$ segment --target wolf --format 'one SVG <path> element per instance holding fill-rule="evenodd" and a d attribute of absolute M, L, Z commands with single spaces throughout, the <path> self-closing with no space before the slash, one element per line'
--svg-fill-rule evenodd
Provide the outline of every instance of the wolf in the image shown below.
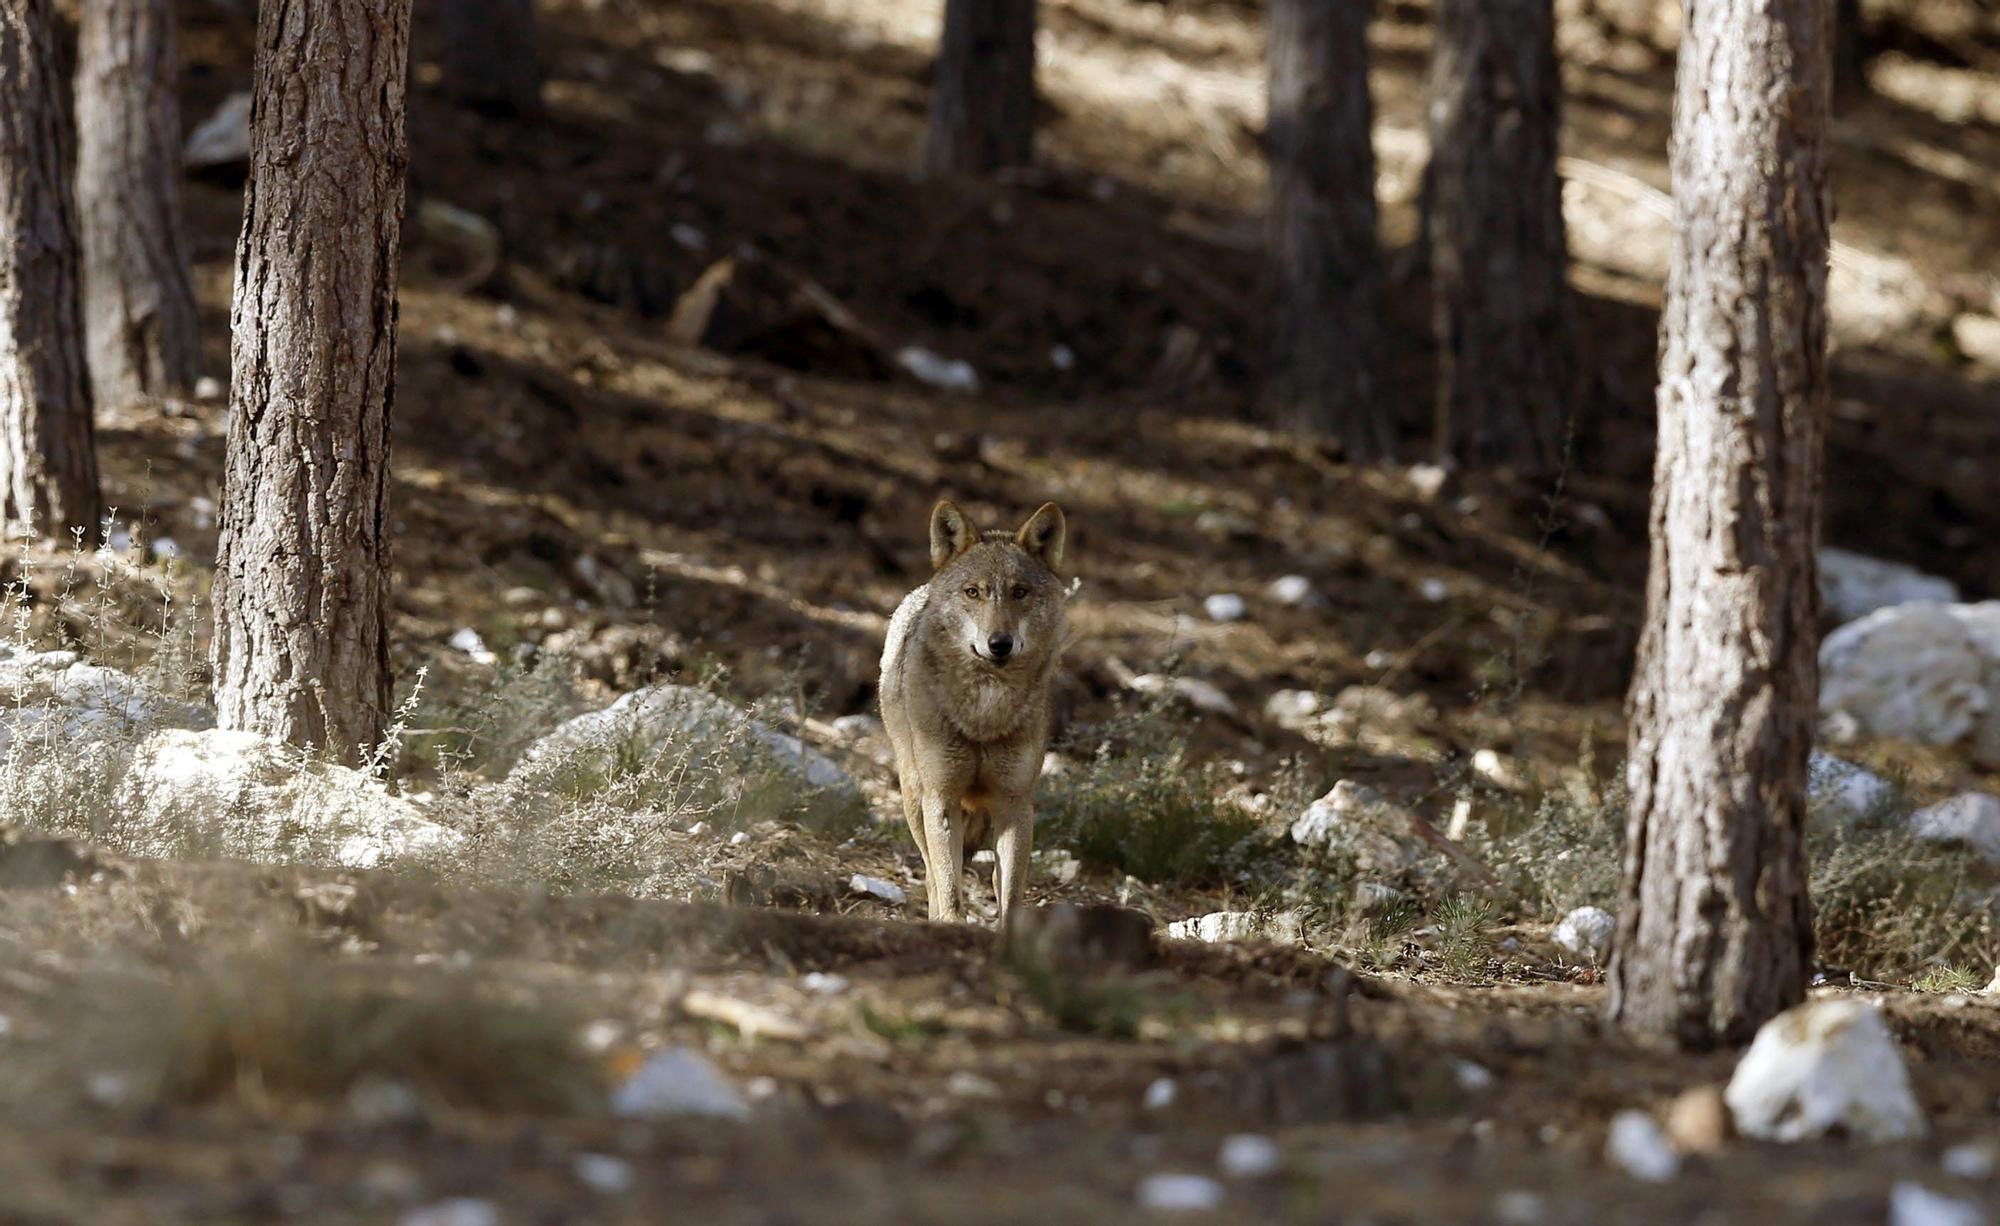
<path fill-rule="evenodd" d="M 967 850 L 990 845 L 996 856 L 994 887 L 1003 928 L 1025 895 L 1033 830 L 1033 798 L 1050 730 L 1051 695 L 1066 637 L 1066 591 L 1056 575 L 1062 564 L 1067 530 L 1064 514 L 1054 502 L 1042 505 L 1017 532 L 980 531 L 964 511 L 945 498 L 932 511 L 928 538 L 934 575 L 902 600 L 891 621 L 883 654 L 879 694 L 882 719 L 893 753 L 906 820 L 923 857 L 931 920 L 962 922 L 961 871 Z"/>

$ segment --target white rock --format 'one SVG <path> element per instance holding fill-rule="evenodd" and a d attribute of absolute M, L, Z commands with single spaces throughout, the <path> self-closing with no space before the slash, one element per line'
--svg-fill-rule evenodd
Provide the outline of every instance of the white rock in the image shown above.
<path fill-rule="evenodd" d="M 745 831 L 737 831 L 732 834 L 728 841 L 731 846 L 743 846 L 751 843 L 751 837 L 749 833 Z"/>
<path fill-rule="evenodd" d="M 183 156 L 185 165 L 200 167 L 247 162 L 250 154 L 250 119 L 253 98 L 249 91 L 240 91 L 229 94 L 212 114 L 192 131 L 185 142 Z"/>
<path fill-rule="evenodd" d="M 1274 602 L 1287 607 L 1314 608 L 1322 606 L 1325 602 L 1305 575 L 1289 574 L 1272 581 L 1267 592 Z"/>
<path fill-rule="evenodd" d="M 1303 939 L 1301 916 L 1296 912 L 1265 913 L 1248 911 L 1220 911 L 1171 923 L 1166 930 L 1169 938 L 1217 943 L 1261 940 L 1284 944 L 1297 944 Z"/>
<path fill-rule="evenodd" d="M 1130 688 L 1144 694 L 1171 693 L 1198 710 L 1217 715 L 1233 715 L 1237 708 L 1228 695 L 1212 683 L 1201 679 L 1153 673 L 1134 676 L 1129 683 Z"/>
<path fill-rule="evenodd" d="M 2000 862 L 2000 798 L 1987 793 L 1969 792 L 1915 811 L 1910 817 L 1909 829 L 1912 834 L 1930 841 L 1963 843 L 1990 862 Z"/>
<path fill-rule="evenodd" d="M 1808 800 L 1815 814 L 1845 826 L 1880 815 L 1896 802 L 1897 790 L 1894 784 L 1860 767 L 1815 750 L 1810 757 L 1808 767 Z"/>
<path fill-rule="evenodd" d="M 1221 1147 L 1218 1157 L 1218 1168 L 1229 1178 L 1248 1179 L 1262 1178 L 1278 1171 L 1282 1161 L 1282 1154 L 1277 1144 L 1268 1137 L 1260 1134 L 1241 1133 L 1228 1136 Z"/>
<path fill-rule="evenodd" d="M 1418 496 L 1425 501 L 1435 500 L 1443 490 L 1449 476 L 1449 471 L 1441 465 L 1430 463 L 1413 464 L 1407 471 L 1406 476 Z"/>
<path fill-rule="evenodd" d="M 685 222 L 677 222 L 670 227 L 669 235 L 679 246 L 692 251 L 702 251 L 708 247 L 708 237 L 701 229 Z"/>
<path fill-rule="evenodd" d="M 907 901 L 906 892 L 900 887 L 891 882 L 878 878 L 861 874 L 854 874 L 848 884 L 849 892 L 871 896 L 895 905 L 904 905 Z"/>
<path fill-rule="evenodd" d="M 968 1070 L 956 1070 L 949 1076 L 945 1085 L 946 1092 L 956 1097 L 989 1099 L 998 1098 L 1001 1093 L 1000 1087 L 990 1079 Z"/>
<path fill-rule="evenodd" d="M 1295 844 L 1315 848 L 1345 847 L 1354 851 L 1358 865 L 1371 872 L 1389 875 L 1415 863 L 1421 851 L 1409 842 L 1413 816 L 1375 790 L 1349 780 L 1341 780 L 1293 821 L 1289 832 Z"/>
<path fill-rule="evenodd" d="M 1483 1066 L 1468 1060 L 1459 1059 L 1453 1062 L 1454 1075 L 1461 1089 L 1469 1093 L 1479 1093 L 1491 1088 L 1497 1082 L 1494 1074 Z"/>
<path fill-rule="evenodd" d="M 651 754 L 676 754 L 701 748 L 698 743 L 755 745 L 775 766 L 799 776 L 808 786 L 859 795 L 853 779 L 838 765 L 793 736 L 779 732 L 752 718 L 723 698 L 694 686 L 660 685 L 629 692 L 604 709 L 573 718 L 532 744 L 523 754 L 512 775 L 516 779 L 560 765 L 590 773 L 610 775 Z"/>
<path fill-rule="evenodd" d="M 73 752 L 80 743 L 108 740 L 127 741 L 162 728 L 198 729 L 212 727 L 215 718 L 207 709 L 170 699 L 151 686 L 119 670 L 83 662 L 71 651 L 32 652 L 0 643 L 0 754 L 19 736 L 47 751 Z"/>
<path fill-rule="evenodd" d="M 1169 1211 L 1201 1211 L 1218 1209 L 1226 1197 L 1224 1187 L 1214 1179 L 1199 1174 L 1162 1173 L 1148 1176 L 1140 1182 L 1136 1194 L 1138 1202 L 1144 1208 Z"/>
<path fill-rule="evenodd" d="M 1492 1216 L 1505 1226 L 1537 1226 L 1550 1220 L 1550 1204 L 1544 1196 L 1526 1189 L 1509 1189 L 1498 1194 L 1492 1200 Z"/>
<path fill-rule="evenodd" d="M 1471 760 L 1471 767 L 1474 773 L 1486 782 L 1500 788 L 1516 789 L 1523 785 L 1516 768 L 1492 748 L 1483 748 L 1476 751 Z"/>
<path fill-rule="evenodd" d="M 851 742 L 884 735 L 884 729 L 880 720 L 873 715 L 853 714 L 834 719 L 829 726 L 835 735 L 844 741 Z"/>
<path fill-rule="evenodd" d="M 1956 316 L 1952 321 L 1951 329 L 1954 342 L 1964 356 L 1989 366 L 2000 367 L 2000 319 L 1992 315 L 1967 313 Z"/>
<path fill-rule="evenodd" d="M 1941 1169 L 1950 1176 L 1971 1181 L 1989 1180 L 2000 1165 L 2000 1150 L 1991 1142 L 1966 1142 L 1951 1147 L 1944 1152 L 1940 1161 Z"/>
<path fill-rule="evenodd" d="M 1611 1122 L 1606 1143 L 1607 1158 L 1635 1178 L 1649 1182 L 1668 1182 L 1679 1173 L 1680 1160 L 1664 1131 L 1649 1113 L 1638 1110 L 1625 1110 L 1615 1116 Z"/>
<path fill-rule="evenodd" d="M 804 991 L 817 995 L 837 995 L 845 992 L 849 986 L 849 980 L 845 977 L 837 974 L 820 972 L 809 972 L 801 979 L 801 986 Z"/>
<path fill-rule="evenodd" d="M 1450 590 L 1448 585 L 1444 580 L 1434 577 L 1426 577 L 1419 582 L 1418 589 L 1420 596 L 1428 603 L 1440 603 L 1447 599 Z"/>
<path fill-rule="evenodd" d="M 1833 548 L 1822 548 L 1819 553 L 1820 589 L 1824 608 L 1837 624 L 1848 623 L 1881 609 L 1914 602 L 1954 604 L 1959 598 L 1957 589 L 1949 580 L 1925 574 L 1912 567 Z"/>
<path fill-rule="evenodd" d="M 687 1047 L 669 1047 L 653 1052 L 636 1072 L 612 1092 L 609 1105 L 614 1114 L 630 1118 L 658 1118 L 696 1116 L 741 1120 L 749 1118 L 749 1107 L 739 1093 L 707 1059 Z"/>
<path fill-rule="evenodd" d="M 406 1212 L 399 1220 L 400 1226 L 499 1226 L 502 1216 L 491 1202 L 476 1198 L 462 1197 L 443 1200 Z"/>
<path fill-rule="evenodd" d="M 193 391 L 196 399 L 205 402 L 221 400 L 226 391 L 226 386 L 221 380 L 213 376 L 204 375 L 197 378 Z"/>
<path fill-rule="evenodd" d="M 1058 344 L 1051 347 L 1049 356 L 1051 364 L 1056 370 L 1064 372 L 1072 370 L 1076 363 L 1076 354 L 1068 345 Z"/>
<path fill-rule="evenodd" d="M 178 558 L 181 554 L 181 548 L 173 538 L 164 536 L 155 539 L 149 543 L 149 550 L 155 558 L 164 561 Z"/>
<path fill-rule="evenodd" d="M 1598 907 L 1584 905 L 1567 913 L 1554 929 L 1553 940 L 1558 946 L 1593 963 L 1602 963 L 1608 954 L 1615 929 L 1615 919 L 1611 914 Z"/>
<path fill-rule="evenodd" d="M 1819 1137 L 1837 1129 L 1860 1141 L 1882 1142 L 1923 1136 L 1926 1126 L 1910 1086 L 1901 1054 L 1878 1009 L 1854 999 L 1821 999 L 1794 1008 L 1765 1023 L 1738 1064 L 1724 1095 L 1739 1132 L 1748 1137 L 1789 1142 Z"/>
<path fill-rule="evenodd" d="M 580 1153 L 573 1159 L 572 1168 L 579 1182 L 603 1195 L 619 1195 L 630 1191 L 636 1182 L 636 1170 L 630 1162 L 617 1156 L 595 1153 Z"/>
<path fill-rule="evenodd" d="M 942 390 L 963 393 L 973 393 L 979 389 L 980 383 L 977 373 L 970 364 L 962 360 L 945 358 L 927 349 L 911 346 L 897 351 L 896 360 L 900 366 L 919 381 Z"/>
<path fill-rule="evenodd" d="M 391 795 L 381 782 L 365 773 L 332 763 L 306 761 L 296 750 L 272 738 L 241 731 L 167 729 L 149 735 L 138 743 L 116 788 L 115 811 L 131 818 L 125 846 L 139 854 L 171 855 L 183 850 L 189 837 L 213 840 L 222 854 L 262 860 L 320 859 L 351 868 L 372 868 L 405 858 L 448 854 L 463 844 L 462 833 L 426 818 L 408 799 Z"/>
<path fill-rule="evenodd" d="M 461 627 L 450 635 L 449 646 L 467 655 L 476 663 L 489 666 L 497 663 L 497 656 L 489 649 L 478 632 L 470 627 Z"/>
<path fill-rule="evenodd" d="M 1265 717 L 1282 726 L 1287 726 L 1305 721 L 1320 711 L 1324 705 L 1321 696 L 1309 690 L 1286 689 L 1274 692 L 1266 701 L 1264 711 Z"/>
<path fill-rule="evenodd" d="M 1905 1180 L 1897 1183 L 1891 1190 L 1889 1220 L 1890 1226 L 1986 1226 L 1988 1219 L 1983 1209 L 1972 1203 L 1934 1192 L 1918 1183 Z"/>
<path fill-rule="evenodd" d="M 1203 604 L 1205 614 L 1210 620 L 1218 622 L 1232 622 L 1240 620 L 1247 615 L 1247 604 L 1241 596 L 1231 593 L 1217 593 L 1207 597 Z"/>
<path fill-rule="evenodd" d="M 1881 609 L 1830 633 L 1820 647 L 1820 719 L 1825 732 L 1892 738 L 1935 746 L 1969 743 L 1975 759 L 1986 765 L 2000 765 L 2000 601 L 1974 604 L 1907 604 Z"/>
<path fill-rule="evenodd" d="M 1173 1105 L 1178 1096 L 1177 1082 L 1172 1079 L 1163 1077 L 1156 1079 L 1148 1085 L 1141 1103 L 1146 1110 L 1163 1110 Z"/>

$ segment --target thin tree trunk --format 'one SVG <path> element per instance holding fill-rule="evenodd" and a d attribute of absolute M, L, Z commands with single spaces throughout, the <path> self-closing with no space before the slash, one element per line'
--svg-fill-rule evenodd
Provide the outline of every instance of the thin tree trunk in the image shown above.
<path fill-rule="evenodd" d="M 84 302 L 90 376 L 97 403 L 110 405 L 145 397 L 185 396 L 192 389 L 199 367 L 196 308 L 180 193 L 181 164 L 173 3 L 169 0 L 84 0 L 80 30 L 76 93 L 80 141 L 77 194 L 84 261 Z"/>
<path fill-rule="evenodd" d="M 1566 237 L 1557 171 L 1560 77 L 1555 51 L 1553 0 L 1438 0 L 1430 88 L 1430 232 L 1435 331 L 1439 349 L 1438 436 L 1443 456 L 1467 467 L 1511 466 L 1525 473 L 1546 473 L 1558 463 L 1572 363 L 1566 275 Z"/>
<path fill-rule="evenodd" d="M 1032 159 L 1035 111 L 1035 62 L 1036 0 L 946 0 L 943 31 L 934 73 L 930 121 L 923 159 L 925 173 L 932 175 L 977 175 L 1028 164 Z"/>
<path fill-rule="evenodd" d="M 539 113 L 543 77 L 533 0 L 439 0 L 437 28 L 442 88 L 446 95 L 475 108 L 502 115 L 532 116 Z"/>
<path fill-rule="evenodd" d="M 1631 702 L 1631 800 L 1609 1010 L 1616 1026 L 1639 1039 L 1695 1047 L 1746 1040 L 1766 1018 L 1803 998 L 1812 943 L 1804 838 L 1806 767 L 1816 716 L 1817 540 L 1827 368 L 1826 290 L 1830 208 L 1825 145 L 1830 101 L 1831 9 L 1820 0 L 1692 0 L 1678 68 L 1672 165 L 1677 216 L 1663 327 L 1647 620 Z"/>
<path fill-rule="evenodd" d="M 58 80 L 52 7 L 49 0 L 0 0 L 0 515 L 9 531 L 45 535 L 75 531 L 94 541 L 100 509 L 91 402 L 82 351 L 75 207 L 66 164 L 73 139 Z"/>
<path fill-rule="evenodd" d="M 411 0 L 318 0 L 312 5 L 266 2 L 260 11 L 255 58 L 251 166 L 234 282 L 231 412 L 215 588 L 215 698 L 220 724 L 322 747 L 348 763 L 363 759 L 385 733 L 391 701 L 387 637 L 390 546 L 386 504 L 396 348 L 399 243 L 406 163 L 405 86 Z"/>
<path fill-rule="evenodd" d="M 1288 427 L 1341 439 L 1348 460 L 1366 463 L 1392 457 L 1395 443 L 1392 417 L 1381 395 L 1383 272 L 1378 240 L 1367 37 L 1371 3 L 1273 0 L 1269 9 L 1269 152 L 1271 195 L 1267 220 L 1267 279 L 1272 297 L 1270 360 L 1265 396 L 1267 413 Z"/>

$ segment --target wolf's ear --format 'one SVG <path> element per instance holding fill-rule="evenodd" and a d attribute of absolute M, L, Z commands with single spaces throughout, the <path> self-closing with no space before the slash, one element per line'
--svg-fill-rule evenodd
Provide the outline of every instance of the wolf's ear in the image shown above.
<path fill-rule="evenodd" d="M 940 569 L 979 540 L 979 532 L 966 514 L 949 499 L 942 499 L 935 505 L 930 522 L 930 554 L 934 569 Z"/>
<path fill-rule="evenodd" d="M 1059 569 L 1062 562 L 1066 538 L 1066 522 L 1063 512 L 1055 503 L 1049 502 L 1042 505 L 1017 533 L 1016 541 L 1023 550 L 1042 561 L 1052 571 Z"/>

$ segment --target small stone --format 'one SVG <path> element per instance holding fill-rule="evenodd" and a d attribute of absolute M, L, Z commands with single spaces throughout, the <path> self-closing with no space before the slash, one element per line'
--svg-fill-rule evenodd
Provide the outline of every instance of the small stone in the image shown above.
<path fill-rule="evenodd" d="M 880 720 L 873 716 L 864 714 L 854 714 L 840 717 L 832 721 L 830 727 L 833 733 L 844 742 L 852 742 L 883 735 L 884 730 Z"/>
<path fill-rule="evenodd" d="M 1384 671 L 1396 666 L 1397 658 L 1395 654 L 1384 649 L 1373 649 L 1366 654 L 1363 661 L 1364 665 L 1368 668 L 1375 671 Z"/>
<path fill-rule="evenodd" d="M 898 351 L 895 356 L 898 365 L 919 381 L 941 390 L 960 393 L 978 392 L 980 381 L 975 369 L 964 360 L 948 359 L 924 348 L 912 346 Z"/>
<path fill-rule="evenodd" d="M 175 559 L 181 556 L 181 549 L 177 542 L 171 537 L 159 537 L 152 541 L 149 547 L 150 551 L 155 558 L 163 561 Z"/>
<path fill-rule="evenodd" d="M 1204 599 L 1204 612 L 1210 620 L 1218 622 L 1232 622 L 1240 620 L 1247 615 L 1247 605 L 1242 597 L 1229 593 L 1218 593 Z"/>
<path fill-rule="evenodd" d="M 809 972 L 801 980 L 802 990 L 815 995 L 836 995 L 846 992 L 850 984 L 846 977 L 836 974 L 820 972 Z"/>
<path fill-rule="evenodd" d="M 1057 344 L 1051 348 L 1049 357 L 1051 364 L 1056 370 L 1066 372 L 1072 370 L 1076 363 L 1076 356 L 1073 350 L 1067 345 Z"/>
<path fill-rule="evenodd" d="M 968 1098 L 991 1099 L 1000 1097 L 1000 1087 L 988 1078 L 966 1070 L 957 1070 L 949 1076 L 946 1083 L 946 1091 L 955 1097 Z"/>
<path fill-rule="evenodd" d="M 1984 1181 L 1993 1177 L 1996 1168 L 2000 1168 L 2000 1148 L 1988 1141 L 1962 1143 L 1946 1149 L 1941 1158 L 1941 1169 L 1952 1177 L 1972 1181 Z"/>
<path fill-rule="evenodd" d="M 1283 727 L 1303 722 L 1319 712 L 1323 706 L 1321 696 L 1312 691 L 1293 689 L 1275 691 L 1266 701 L 1264 711 L 1266 717 Z"/>
<path fill-rule="evenodd" d="M 745 831 L 737 831 L 732 834 L 729 840 L 730 845 L 735 846 L 744 846 L 751 842 L 751 837 L 749 833 Z"/>
<path fill-rule="evenodd" d="M 683 221 L 670 226 L 670 236 L 679 246 L 692 251 L 702 251 L 708 247 L 708 236 L 699 228 Z"/>
<path fill-rule="evenodd" d="M 1173 1105 L 1178 1095 L 1178 1088 L 1175 1079 L 1162 1077 L 1155 1080 L 1149 1084 L 1143 1096 L 1142 1105 L 1147 1110 L 1162 1110 Z"/>
<path fill-rule="evenodd" d="M 1492 1214 L 1495 1220 L 1506 1226 L 1539 1226 L 1550 1218 L 1549 1203 L 1542 1195 L 1525 1189 L 1511 1189 L 1502 1192 L 1495 1197 L 1492 1203 Z"/>
<path fill-rule="evenodd" d="M 1149 1176 L 1140 1182 L 1136 1194 L 1138 1202 L 1144 1208 L 1168 1211 L 1201 1211 L 1218 1209 L 1222 1204 L 1226 1195 L 1222 1184 L 1211 1178 L 1197 1174 L 1163 1173 Z"/>
<path fill-rule="evenodd" d="M 1291 574 L 1280 577 L 1271 583 L 1268 590 L 1270 598 L 1276 603 L 1288 607 L 1311 608 L 1323 605 L 1324 601 L 1306 576 Z"/>
<path fill-rule="evenodd" d="M 463 627 L 453 632 L 448 641 L 451 647 L 467 655 L 476 663 L 489 666 L 497 663 L 497 656 L 489 649 L 478 632 L 471 627 Z"/>
<path fill-rule="evenodd" d="M 1815 750 L 1809 757 L 1807 777 L 1808 802 L 1814 814 L 1844 826 L 1877 817 L 1887 811 L 1896 800 L 1897 790 L 1894 784 L 1860 767 Z"/>
<path fill-rule="evenodd" d="M 1236 710 L 1235 704 L 1225 692 L 1211 682 L 1195 678 L 1150 673 L 1133 677 L 1129 684 L 1133 690 L 1146 694 L 1171 693 L 1198 710 L 1213 714 L 1232 715 Z"/>
<path fill-rule="evenodd" d="M 1222 943 L 1260 940 L 1283 944 L 1297 944 L 1303 939 L 1302 918 L 1298 912 L 1265 913 L 1246 911 L 1223 911 L 1177 921 L 1168 926 L 1167 935 L 1173 939 Z"/>
<path fill-rule="evenodd" d="M 1967 313 L 1956 316 L 1952 321 L 1951 330 L 1954 343 L 1962 354 L 1968 358 L 1992 367 L 2000 367 L 2000 316 Z"/>
<path fill-rule="evenodd" d="M 1748 1137 L 1789 1142 L 1819 1137 L 1838 1131 L 1863 1142 L 1882 1142 L 1920 1137 L 1927 1131 L 1898 1047 L 1878 1009 L 1857 999 L 1819 999 L 1794 1008 L 1765 1023 L 1736 1067 L 1725 1094 L 1737 1130 Z"/>
<path fill-rule="evenodd" d="M 1990 862 L 2000 862 L 2000 797 L 1980 792 L 1969 792 L 1914 812 L 1910 818 L 1909 829 L 1912 834 L 1929 841 L 1962 843 Z"/>
<path fill-rule="evenodd" d="M 686 1047 L 672 1047 L 653 1052 L 633 1075 L 615 1089 L 609 1102 L 613 1114 L 629 1118 L 658 1118 L 697 1116 L 744 1121 L 750 1115 L 747 1103 L 706 1058 Z"/>
<path fill-rule="evenodd" d="M 1727 1144 L 1733 1128 L 1721 1086 L 1705 1085 L 1690 1089 L 1678 1095 L 1668 1109 L 1666 1125 L 1667 1134 L 1677 1151 L 1684 1155 L 1703 1155 L 1718 1152 Z"/>
<path fill-rule="evenodd" d="M 572 1169 L 579 1182 L 603 1195 L 619 1195 L 630 1191 L 636 1182 L 636 1171 L 631 1163 L 617 1156 L 594 1153 L 580 1153 L 573 1158 Z"/>
<path fill-rule="evenodd" d="M 414 1091 L 402 1081 L 371 1076 L 350 1087 L 345 1100 L 347 1112 L 359 1123 L 365 1126 L 395 1125 L 420 1120 L 424 1115 L 422 1102 Z"/>
<path fill-rule="evenodd" d="M 1419 582 L 1418 589 L 1420 596 L 1428 603 L 1440 603 L 1446 600 L 1450 593 L 1449 585 L 1443 580 L 1435 577 L 1427 577 Z"/>
<path fill-rule="evenodd" d="M 1226 1137 L 1218 1157 L 1218 1168 L 1229 1178 L 1244 1179 L 1262 1178 L 1277 1171 L 1281 1164 L 1282 1156 L 1278 1145 L 1268 1137 L 1260 1134 L 1240 1133 Z"/>
<path fill-rule="evenodd" d="M 850 879 L 848 886 L 849 892 L 869 896 L 899 906 L 907 904 L 907 894 L 901 887 L 882 879 L 861 874 L 854 874 Z"/>
<path fill-rule="evenodd" d="M 1932 1191 L 1920 1184 L 1906 1180 L 1897 1183 L 1890 1193 L 1889 1226 L 1986 1226 L 1987 1218 L 1983 1210 L 1977 1205 Z"/>
<path fill-rule="evenodd" d="M 1492 1087 L 1496 1081 L 1494 1074 L 1484 1066 L 1468 1060 L 1454 1060 L 1453 1069 L 1456 1080 L 1461 1089 L 1470 1093 L 1482 1092 Z"/>
<path fill-rule="evenodd" d="M 1649 1113 L 1638 1110 L 1621 1111 L 1611 1122 L 1606 1143 L 1606 1157 L 1634 1178 L 1649 1182 L 1668 1182 L 1679 1173 L 1680 1158 L 1670 1143 L 1667 1135 Z"/>
<path fill-rule="evenodd" d="M 499 1226 L 501 1219 L 499 1212 L 491 1202 L 475 1198 L 451 1198 L 406 1212 L 399 1220 L 401 1226 Z"/>
<path fill-rule="evenodd" d="M 193 393 L 197 401 L 210 402 L 219 400 L 224 396 L 226 389 L 222 381 L 212 376 L 201 376 L 195 382 Z"/>
<path fill-rule="evenodd" d="M 1426 463 L 1412 465 L 1407 471 L 1406 476 L 1418 497 L 1425 501 L 1434 501 L 1442 493 L 1449 476 L 1449 471 L 1441 465 Z"/>
<path fill-rule="evenodd" d="M 1615 928 L 1615 919 L 1610 913 L 1593 906 L 1575 908 L 1563 917 L 1554 931 L 1553 940 L 1558 946 L 1594 964 L 1601 964 L 1609 951 Z"/>

